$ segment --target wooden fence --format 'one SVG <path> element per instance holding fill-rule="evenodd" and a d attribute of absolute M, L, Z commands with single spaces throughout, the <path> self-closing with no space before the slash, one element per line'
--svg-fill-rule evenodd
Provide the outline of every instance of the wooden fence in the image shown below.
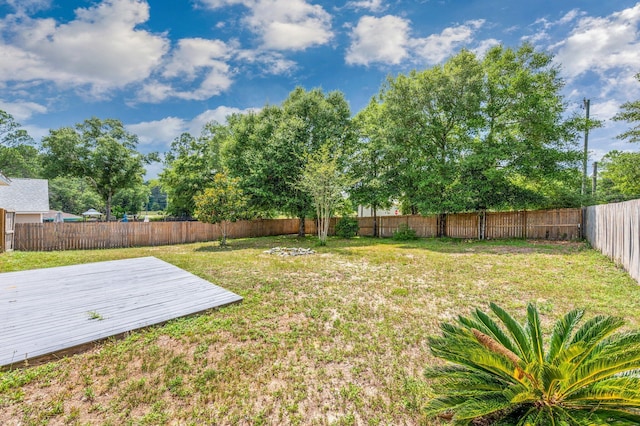
<path fill-rule="evenodd" d="M 166 245 L 213 241 L 221 237 L 220 226 L 197 222 L 72 222 L 54 223 L 16 224 L 15 233 L 15 249 L 25 251 L 78 250 Z M 280 220 L 263 220 L 241 221 L 230 224 L 227 235 L 231 238 L 238 238 L 293 234 L 298 232 L 299 219 L 284 219 Z M 307 230 L 315 231 L 315 221 L 307 220 L 305 225 Z"/>
<path fill-rule="evenodd" d="M 14 247 L 14 236 L 15 216 L 15 212 L 6 210 L 4 209 L 0 209 L 0 253 L 8 251 L 12 251 Z"/>
<path fill-rule="evenodd" d="M 609 257 L 618 264 L 623 266 L 635 280 L 640 282 L 640 199 L 624 202 L 604 205 L 590 206 L 586 208 L 585 217 L 585 237 L 593 247 Z"/>
<path fill-rule="evenodd" d="M 15 224 L 15 250 L 37 251 L 114 248 L 178 244 L 216 240 L 221 236 L 219 226 L 196 222 L 115 222 L 111 223 L 96 222 Z M 580 208 L 529 212 L 473 213 L 425 216 L 387 216 L 378 218 L 379 236 L 390 237 L 403 224 L 408 225 L 420 237 L 436 237 L 444 220 L 444 235 L 455 238 L 476 239 L 530 238 L 539 239 L 572 240 L 581 238 L 582 215 Z M 236 238 L 297 234 L 299 221 L 295 219 L 276 219 L 234 222 L 229 227 L 229 237 Z M 373 218 L 359 218 L 360 236 L 373 236 Z M 316 231 L 315 221 L 307 220 L 305 224 L 306 232 L 313 235 Z M 330 233 L 334 234 L 336 219 L 331 222 Z"/>

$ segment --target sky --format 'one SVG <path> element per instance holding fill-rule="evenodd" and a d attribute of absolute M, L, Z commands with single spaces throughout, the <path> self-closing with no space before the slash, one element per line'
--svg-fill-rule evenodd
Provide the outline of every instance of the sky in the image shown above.
<path fill-rule="evenodd" d="M 296 86 L 343 91 L 354 115 L 378 92 L 386 77 L 428 68 L 442 63 L 465 47 L 481 56 L 494 44 L 516 47 L 526 41 L 553 55 L 566 84 L 562 92 L 569 111 L 584 114 L 583 99 L 591 99 L 590 116 L 604 121 L 604 127 L 591 132 L 589 139 L 590 160 L 598 160 L 611 149 L 637 151 L 638 147 L 615 138 L 629 126 L 610 120 L 624 102 L 640 99 L 640 83 L 634 77 L 640 70 L 640 2 L 625 0 L 526 0 L 339 0 L 334 2 L 305 0 L 0 0 L 0 109 L 11 113 L 37 142 L 52 129 L 71 126 L 92 117 L 121 119 L 129 131 L 138 135 L 140 152 L 166 152 L 174 138 L 186 131 L 198 136 L 203 125 L 212 120 L 224 123 L 226 115 L 281 103 Z M 154 177 L 162 167 L 155 163 L 146 176 Z"/>

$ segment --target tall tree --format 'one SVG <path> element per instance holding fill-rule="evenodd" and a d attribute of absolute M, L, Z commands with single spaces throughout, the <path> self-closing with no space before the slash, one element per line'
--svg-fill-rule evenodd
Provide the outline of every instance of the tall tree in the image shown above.
<path fill-rule="evenodd" d="M 301 189 L 298 183 L 306 162 L 307 156 L 313 153 L 321 146 L 328 143 L 335 149 L 344 151 L 353 139 L 354 132 L 350 124 L 350 110 L 342 92 L 332 92 L 325 95 L 319 88 L 308 91 L 297 87 L 280 106 L 267 106 L 260 112 L 230 117 L 229 122 L 231 134 L 229 142 L 225 148 L 225 162 L 232 176 L 241 178 L 241 187 L 250 198 L 253 207 L 263 212 L 276 211 L 300 218 L 299 235 L 305 235 L 304 219 L 314 211 L 310 195 Z"/>
<path fill-rule="evenodd" d="M 75 128 L 65 127 L 51 131 L 42 141 L 44 154 L 43 161 L 46 173 L 48 177 L 65 176 L 85 178 L 104 201 L 107 221 L 111 219 L 112 200 L 117 191 L 142 184 L 142 178 L 145 172 L 144 164 L 154 157 L 141 155 L 136 149 L 138 141 L 137 136 L 126 131 L 120 120 L 110 119 L 102 120 L 94 117 L 76 125 Z"/>
<path fill-rule="evenodd" d="M 78 215 L 91 208 L 102 210 L 104 206 L 102 199 L 96 192 L 92 186 L 84 178 L 68 177 L 61 176 L 49 180 L 49 200 L 51 209 Z"/>
<path fill-rule="evenodd" d="M 390 147 L 385 127 L 380 125 L 386 114 L 383 105 L 374 98 L 370 102 L 368 106 L 357 114 L 354 120 L 355 127 L 357 131 L 354 147 L 349 157 L 347 166 L 350 178 L 352 182 L 348 191 L 349 196 L 353 203 L 371 208 L 373 220 L 373 237 L 378 236 L 378 229 L 377 212 L 379 208 L 389 208 L 392 204 L 392 198 L 400 196 L 395 187 L 390 184 L 390 180 L 393 175 L 394 168 L 389 157 Z"/>
<path fill-rule="evenodd" d="M 614 150 L 606 154 L 599 163 L 600 170 L 599 177 L 600 181 L 598 185 L 599 189 L 598 199 L 603 201 L 610 202 L 622 201 L 640 197 L 640 152 L 623 152 Z"/>
<path fill-rule="evenodd" d="M 482 65 L 484 73 L 483 100 L 481 108 L 482 120 L 469 149 L 464 158 L 462 180 L 467 199 L 465 208 L 472 210 L 531 207 L 545 203 L 545 193 L 532 190 L 543 188 L 545 181 L 569 179 L 580 158 L 580 152 L 577 148 L 575 122 L 564 118 L 566 111 L 560 91 L 564 87 L 557 68 L 553 64 L 551 55 L 535 51 L 531 45 L 525 44 L 517 49 L 513 49 L 496 46 L 487 52 Z"/>
<path fill-rule="evenodd" d="M 40 154 L 37 149 L 33 146 L 33 140 L 23 128 L 14 119 L 12 115 L 4 111 L 0 110 L 0 172 L 10 177 L 29 178 L 39 177 L 42 171 Z"/>
<path fill-rule="evenodd" d="M 572 182 L 581 154 L 576 145 L 577 120 L 565 119 L 566 111 L 560 92 L 563 84 L 549 54 L 537 52 L 531 45 L 525 44 L 516 50 L 497 46 L 488 51 L 483 61 L 479 61 L 473 53 L 464 50 L 441 66 L 389 79 L 379 95 L 386 111 L 380 122 L 388 135 L 390 154 L 397 170 L 391 184 L 400 191 L 398 198 L 410 213 L 430 213 L 509 208 L 535 207 L 571 198 L 575 190 L 564 183 Z M 554 189 L 546 194 L 544 189 Z"/>
<path fill-rule="evenodd" d="M 618 136 L 619 139 L 623 139 L 629 142 L 640 142 L 640 99 L 639 100 L 627 102 L 621 105 L 621 111 L 613 117 L 614 120 L 619 121 L 625 121 L 633 125 L 632 127 Z M 640 82 L 640 72 L 635 76 Z"/>
<path fill-rule="evenodd" d="M 389 132 L 392 152 L 397 167 L 394 186 L 401 191 L 400 200 L 411 213 L 427 213 L 457 211 L 461 210 L 461 200 L 458 192 L 461 156 L 469 144 L 470 138 L 476 131 L 482 92 L 482 72 L 480 64 L 473 53 L 464 50 L 444 64 L 421 72 L 412 71 L 408 76 L 400 75 L 394 79 L 389 79 L 381 92 L 381 98 L 385 105 L 386 117 L 384 124 Z"/>
<path fill-rule="evenodd" d="M 159 180 L 168 198 L 168 213 L 178 216 L 192 216 L 195 208 L 194 196 L 199 193 L 212 182 L 215 175 L 222 171 L 220 156 L 220 149 L 228 134 L 227 127 L 212 121 L 204 126 L 198 139 L 185 132 L 172 142 L 171 149 L 165 156 L 165 169 L 160 173 Z"/>

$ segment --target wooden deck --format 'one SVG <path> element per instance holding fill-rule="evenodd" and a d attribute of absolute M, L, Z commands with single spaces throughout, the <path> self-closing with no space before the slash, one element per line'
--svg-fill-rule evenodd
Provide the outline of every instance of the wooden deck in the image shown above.
<path fill-rule="evenodd" d="M 225 305 L 241 301 L 241 297 L 177 267 L 153 257 L 138 258 L 0 274 L 0 367 L 21 364 L 26 360 L 41 359 L 45 356 L 60 356 L 74 352 L 73 348 L 77 348 L 92 342 L 180 317 L 194 314 Z"/>

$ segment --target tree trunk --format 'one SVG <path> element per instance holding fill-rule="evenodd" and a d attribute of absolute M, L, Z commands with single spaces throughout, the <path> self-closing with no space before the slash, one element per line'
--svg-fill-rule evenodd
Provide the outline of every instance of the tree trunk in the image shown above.
<path fill-rule="evenodd" d="M 305 218 L 304 216 L 300 216 L 299 219 L 299 226 L 298 237 L 304 237 L 306 233 L 305 232 Z"/>
<path fill-rule="evenodd" d="M 446 221 L 447 214 L 443 213 L 438 216 L 438 232 L 437 230 L 438 237 L 446 237 L 446 228 L 447 230 Z"/>
<path fill-rule="evenodd" d="M 220 245 L 224 247 L 225 246 L 227 245 L 227 221 L 222 221 L 221 226 L 221 232 L 222 236 Z"/>
<path fill-rule="evenodd" d="M 111 218 L 111 210 L 112 194 L 109 192 L 107 196 L 106 203 L 106 221 L 109 222 L 110 222 Z"/>
<path fill-rule="evenodd" d="M 377 213 L 377 206 L 375 205 L 372 206 L 373 226 L 373 237 L 378 237 L 378 232 Z"/>

